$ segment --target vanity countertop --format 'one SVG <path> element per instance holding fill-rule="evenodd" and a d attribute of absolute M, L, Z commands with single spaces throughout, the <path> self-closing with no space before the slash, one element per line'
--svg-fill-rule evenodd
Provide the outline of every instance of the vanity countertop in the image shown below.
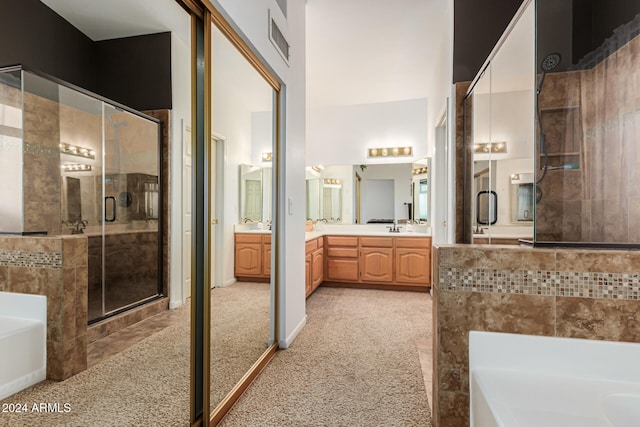
<path fill-rule="evenodd" d="M 237 229 L 236 228 L 235 233 L 248 234 L 271 234 L 271 230 L 267 229 Z"/>
<path fill-rule="evenodd" d="M 401 237 L 419 237 L 417 238 L 431 237 L 430 227 L 423 225 L 412 225 L 412 231 L 406 231 L 406 225 L 400 225 L 401 232 L 389 232 L 387 224 L 343 224 L 339 225 L 335 224 L 328 225 L 321 225 L 322 229 L 311 231 L 305 233 L 306 241 L 312 240 L 325 235 L 366 236 Z"/>
<path fill-rule="evenodd" d="M 406 224 L 400 225 L 402 231 L 398 232 L 389 232 L 387 224 L 327 224 L 321 226 L 322 228 L 318 230 L 310 231 L 305 232 L 305 241 L 309 241 L 327 235 L 364 236 L 404 237 L 419 237 L 417 238 L 431 237 L 431 230 L 429 226 L 421 225 L 412 225 L 412 231 L 406 231 Z M 270 234 L 272 230 L 264 229 L 257 229 L 255 224 L 235 224 L 235 233 L 260 234 Z"/>

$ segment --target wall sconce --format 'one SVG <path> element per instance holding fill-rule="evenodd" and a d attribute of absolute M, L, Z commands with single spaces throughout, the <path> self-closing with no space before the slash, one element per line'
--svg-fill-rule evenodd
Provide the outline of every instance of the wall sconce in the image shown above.
<path fill-rule="evenodd" d="M 312 166 L 312 169 L 317 172 L 319 173 L 323 171 L 324 169 L 325 168 L 321 165 L 315 165 L 317 166 Z"/>
<path fill-rule="evenodd" d="M 263 152 L 261 157 L 263 162 L 268 162 L 272 161 L 272 152 Z"/>
<path fill-rule="evenodd" d="M 424 174 L 428 173 L 428 169 L 427 167 L 423 167 L 421 168 L 417 168 L 412 170 L 412 174 L 415 175 Z"/>
<path fill-rule="evenodd" d="M 507 153 L 507 142 L 493 142 L 491 143 L 475 143 L 473 147 L 475 153 Z"/>
<path fill-rule="evenodd" d="M 64 172 L 87 172 L 92 171 L 92 167 L 91 165 L 83 164 L 63 164 L 62 168 Z"/>
<path fill-rule="evenodd" d="M 342 188 L 342 181 L 341 179 L 329 178 L 324 178 L 323 181 L 323 187 L 328 188 Z"/>
<path fill-rule="evenodd" d="M 372 148 L 368 149 L 368 157 L 395 157 L 412 156 L 412 147 L 387 147 L 385 148 Z"/>
<path fill-rule="evenodd" d="M 96 154 L 94 150 L 88 148 L 77 146 L 71 144 L 65 143 L 60 143 L 59 145 L 61 154 L 62 153 L 91 159 L 95 159 Z"/>

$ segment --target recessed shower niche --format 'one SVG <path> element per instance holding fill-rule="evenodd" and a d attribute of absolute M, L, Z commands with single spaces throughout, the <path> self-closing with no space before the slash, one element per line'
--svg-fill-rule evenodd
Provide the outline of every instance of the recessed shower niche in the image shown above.
<path fill-rule="evenodd" d="M 53 236 L 82 235 L 88 239 L 86 256 L 88 291 L 86 311 L 89 324 L 161 296 L 162 244 L 159 224 L 162 220 L 159 150 L 161 138 L 161 126 L 158 120 L 45 75 L 18 67 L 0 69 L 0 177 L 4 183 L 0 199 L 0 232 L 5 234 Z"/>

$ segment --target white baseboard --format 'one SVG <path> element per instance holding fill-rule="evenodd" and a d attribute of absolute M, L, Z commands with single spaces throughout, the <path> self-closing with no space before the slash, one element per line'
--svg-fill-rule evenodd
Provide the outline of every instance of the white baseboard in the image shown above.
<path fill-rule="evenodd" d="M 285 349 L 289 347 L 306 324 L 307 320 L 307 316 L 305 315 L 298 325 L 294 329 L 285 339 L 279 339 L 278 343 L 280 349 Z"/>

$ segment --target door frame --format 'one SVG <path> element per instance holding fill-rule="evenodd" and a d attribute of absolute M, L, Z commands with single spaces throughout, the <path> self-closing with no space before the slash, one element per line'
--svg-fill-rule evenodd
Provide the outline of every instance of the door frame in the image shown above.
<path fill-rule="evenodd" d="M 435 127 L 435 173 L 432 174 L 431 188 L 433 193 L 433 219 L 432 223 L 433 243 L 438 244 L 450 243 L 451 230 L 453 225 L 449 218 L 451 210 L 450 204 L 454 201 L 450 188 L 449 178 L 450 174 L 451 154 L 449 143 L 448 121 L 449 101 L 447 97 L 445 108 L 438 121 Z"/>

